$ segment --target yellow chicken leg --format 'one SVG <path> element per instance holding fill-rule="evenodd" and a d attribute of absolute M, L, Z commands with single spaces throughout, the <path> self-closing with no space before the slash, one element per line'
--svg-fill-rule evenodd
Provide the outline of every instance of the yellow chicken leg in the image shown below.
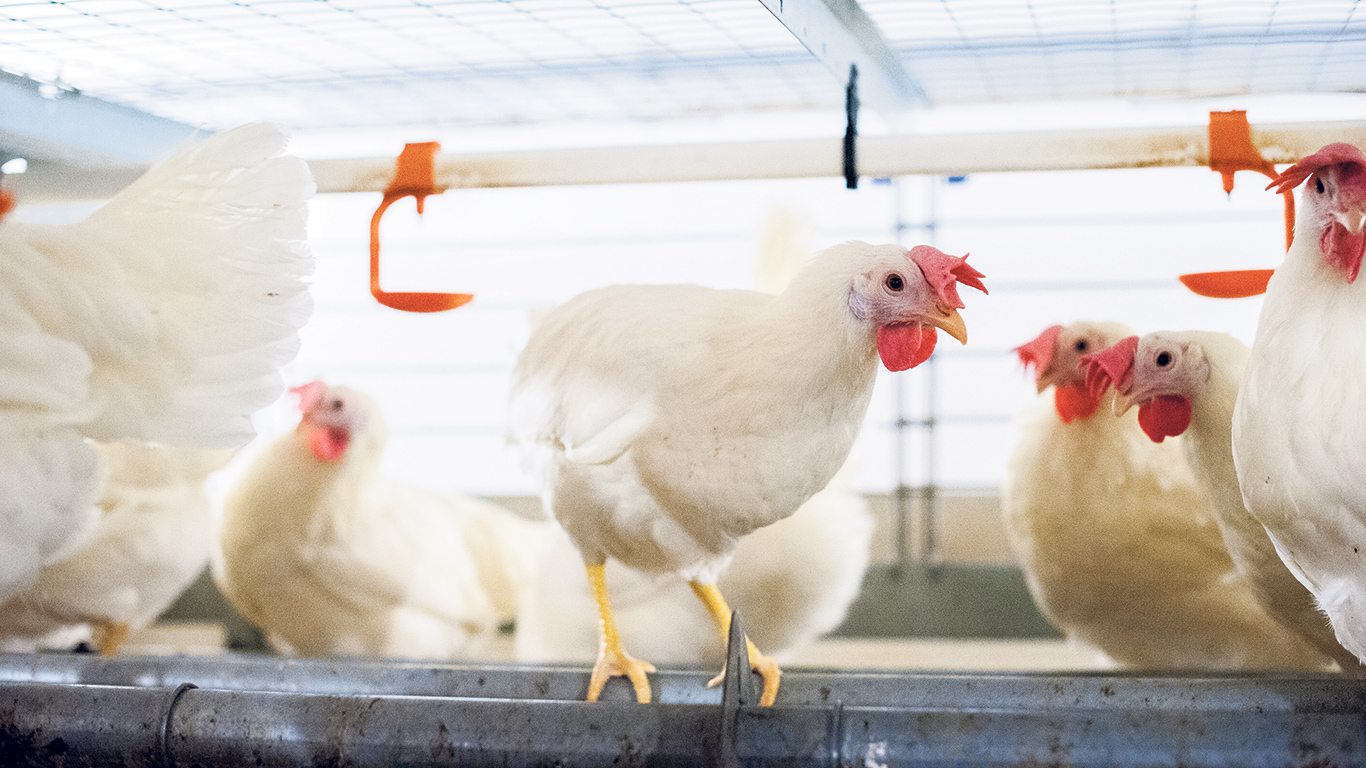
<path fill-rule="evenodd" d="M 130 629 L 126 623 L 109 620 L 101 620 L 93 624 L 92 640 L 100 655 L 107 656 L 112 656 L 117 654 L 129 635 Z"/>
<path fill-rule="evenodd" d="M 625 676 L 632 682 L 638 703 L 648 703 L 651 699 L 651 690 L 646 673 L 655 671 L 655 666 L 629 656 L 624 650 L 611 612 L 605 580 L 604 565 L 588 565 L 587 570 L 590 587 L 598 606 L 600 615 L 600 645 L 598 657 L 591 674 L 587 700 L 591 702 L 597 700 L 607 679 L 613 676 Z"/>
<path fill-rule="evenodd" d="M 760 706 L 769 706 L 774 703 L 779 685 L 781 671 L 772 657 L 760 653 L 754 643 L 746 637 L 747 648 L 752 669 L 760 673 L 764 680 L 764 686 L 760 701 Z M 720 630 L 723 645 L 728 644 L 731 618 L 731 611 L 716 585 L 690 581 L 690 586 L 708 609 Z M 724 678 L 725 672 L 724 667 L 722 673 L 708 683 L 708 687 L 713 687 L 721 683 Z"/>

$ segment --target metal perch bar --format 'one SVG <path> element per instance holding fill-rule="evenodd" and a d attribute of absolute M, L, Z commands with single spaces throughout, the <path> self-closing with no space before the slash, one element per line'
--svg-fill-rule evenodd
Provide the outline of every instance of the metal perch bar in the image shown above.
<path fill-rule="evenodd" d="M 589 674 L 584 668 L 293 660 L 250 656 L 112 658 L 46 654 L 0 656 L 0 763 L 46 765 L 158 764 L 164 723 L 167 765 L 352 764 L 602 765 L 615 760 L 638 765 L 715 765 L 726 712 L 733 716 L 734 756 L 743 765 L 845 766 L 952 763 L 1210 766 L 1366 764 L 1366 682 L 1333 676 L 1207 675 L 1152 677 L 1106 674 L 889 674 L 789 671 L 774 708 L 721 704 L 722 690 L 704 688 L 707 671 L 672 671 L 652 675 L 658 704 L 636 705 L 626 685 L 609 684 L 601 703 L 581 702 Z"/>

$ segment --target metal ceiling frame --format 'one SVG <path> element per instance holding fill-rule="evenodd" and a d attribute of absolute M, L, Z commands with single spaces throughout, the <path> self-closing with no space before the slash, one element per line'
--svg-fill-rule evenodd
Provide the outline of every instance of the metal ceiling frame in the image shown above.
<path fill-rule="evenodd" d="M 32 164 L 56 163 L 78 167 L 139 166 L 161 158 L 190 138 L 201 132 L 193 126 L 88 96 L 0 70 L 0 156 L 23 157 Z"/>
<path fill-rule="evenodd" d="M 841 89 L 849 81 L 851 66 L 857 68 L 860 100 L 879 112 L 893 127 L 904 127 L 914 109 L 929 106 L 929 100 L 923 88 L 909 75 L 873 20 L 855 0 L 759 0 L 832 74 Z"/>

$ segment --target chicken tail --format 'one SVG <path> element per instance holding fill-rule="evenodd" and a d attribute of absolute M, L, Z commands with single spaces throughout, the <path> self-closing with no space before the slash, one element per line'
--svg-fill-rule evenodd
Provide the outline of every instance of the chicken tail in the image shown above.
<path fill-rule="evenodd" d="M 180 148 L 77 226 L 83 235 L 110 248 L 137 299 L 151 317 L 140 334 L 154 347 L 150 354 L 96 357 L 92 384 L 105 404 L 100 416 L 81 431 L 103 441 L 128 438 L 206 448 L 236 448 L 254 437 L 249 415 L 276 400 L 284 390 L 279 368 L 296 356 L 299 330 L 312 311 L 312 302 L 305 279 L 312 274 L 313 260 L 306 242 L 306 203 L 316 187 L 304 160 L 282 154 L 288 137 L 278 126 L 253 123 Z"/>

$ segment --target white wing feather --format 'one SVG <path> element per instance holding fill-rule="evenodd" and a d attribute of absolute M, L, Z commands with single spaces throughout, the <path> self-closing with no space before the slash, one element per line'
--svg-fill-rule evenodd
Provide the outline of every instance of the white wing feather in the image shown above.
<path fill-rule="evenodd" d="M 32 583 L 38 565 L 49 564 L 58 548 L 89 527 L 102 483 L 97 458 L 81 437 L 107 441 L 133 440 L 202 448 L 234 448 L 251 439 L 250 413 L 278 398 L 283 386 L 277 368 L 292 357 L 311 303 L 304 280 L 313 267 L 304 239 L 305 204 L 314 187 L 304 161 L 282 155 L 285 134 L 273 126 L 252 124 L 182 148 L 82 222 L 65 226 L 30 224 L 7 217 L 0 224 L 0 416 L 5 435 L 0 448 L 0 601 Z"/>

